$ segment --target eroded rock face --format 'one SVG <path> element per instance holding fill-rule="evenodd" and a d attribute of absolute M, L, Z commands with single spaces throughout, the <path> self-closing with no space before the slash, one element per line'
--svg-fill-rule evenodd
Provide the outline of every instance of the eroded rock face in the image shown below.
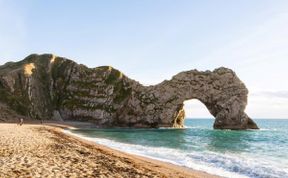
<path fill-rule="evenodd" d="M 244 111 L 247 103 L 247 97 L 248 91 L 244 85 L 232 70 L 225 68 L 219 68 L 213 71 L 200 72 L 196 70 L 187 71 L 175 75 L 171 80 L 163 82 L 157 85 L 146 87 L 135 81 L 130 79 L 117 70 L 109 66 L 105 66 L 94 68 L 88 68 L 84 66 L 67 59 L 48 54 L 42 55 L 34 55 L 29 56 L 22 61 L 15 63 L 11 62 L 0 67 L 0 101 L 6 104 L 18 113 L 24 115 L 37 119 L 73 120 L 86 121 L 93 121 L 97 126 L 112 127 L 183 127 L 183 122 L 185 117 L 185 113 L 183 109 L 183 102 L 190 99 L 197 99 L 204 103 L 210 112 L 215 118 L 214 128 L 219 129 L 255 129 L 259 127 L 250 119 Z"/>

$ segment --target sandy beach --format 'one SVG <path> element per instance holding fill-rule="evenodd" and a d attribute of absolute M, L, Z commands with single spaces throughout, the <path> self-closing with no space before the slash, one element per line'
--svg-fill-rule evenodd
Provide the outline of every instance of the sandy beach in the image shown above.
<path fill-rule="evenodd" d="M 10 124 L 0 123 L 0 177 L 88 177 L 200 177 L 217 177 L 198 171 L 196 171 L 167 163 L 128 154 L 115 150 L 71 136 L 64 134 L 59 126 L 28 124 L 21 126 L 14 124 Z"/>

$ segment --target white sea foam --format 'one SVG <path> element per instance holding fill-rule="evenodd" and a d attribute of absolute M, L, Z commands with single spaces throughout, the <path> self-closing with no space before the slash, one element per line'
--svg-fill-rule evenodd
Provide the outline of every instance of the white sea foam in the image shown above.
<path fill-rule="evenodd" d="M 272 129 L 264 128 L 260 128 L 259 131 L 279 131 L 279 129 Z"/>
<path fill-rule="evenodd" d="M 200 126 L 184 126 L 185 129 L 207 129 Z"/>
<path fill-rule="evenodd" d="M 96 138 L 86 137 L 82 135 L 73 133 L 66 129 L 64 132 L 99 144 L 107 146 L 111 148 L 126 152 L 127 153 L 133 154 L 150 158 L 162 161 L 171 163 L 176 165 L 183 166 L 197 170 L 203 171 L 208 173 L 225 177 L 241 178 L 245 178 L 249 176 L 239 174 L 225 170 L 225 166 L 234 166 L 231 164 L 237 164 L 237 162 L 233 161 L 234 157 L 230 159 L 226 159 L 229 157 L 224 157 L 220 155 L 209 153 L 201 154 L 194 152 L 192 153 L 184 152 L 180 150 L 162 147 L 151 147 L 139 145 L 118 142 L 111 140 L 100 138 Z"/>

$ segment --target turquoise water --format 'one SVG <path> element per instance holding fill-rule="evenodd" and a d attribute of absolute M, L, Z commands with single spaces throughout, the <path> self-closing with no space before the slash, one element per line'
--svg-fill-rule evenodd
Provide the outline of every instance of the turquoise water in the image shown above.
<path fill-rule="evenodd" d="M 186 129 L 83 129 L 71 130 L 71 132 L 77 135 L 104 145 L 130 153 L 144 156 L 203 171 L 226 177 L 280 177 L 288 177 L 288 120 L 256 120 L 260 130 L 237 131 L 223 130 L 212 130 L 214 119 L 186 119 L 185 123 Z"/>

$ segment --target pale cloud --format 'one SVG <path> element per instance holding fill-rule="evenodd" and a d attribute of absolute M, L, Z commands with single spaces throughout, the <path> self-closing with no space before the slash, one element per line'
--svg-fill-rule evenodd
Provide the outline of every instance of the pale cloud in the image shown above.
<path fill-rule="evenodd" d="M 246 110 L 249 115 L 253 118 L 288 118 L 288 90 L 277 91 L 265 90 L 257 90 L 259 91 L 252 92 L 249 94 L 248 99 L 248 104 Z"/>
<path fill-rule="evenodd" d="M 284 91 L 260 91 L 252 93 L 251 92 L 251 97 L 264 97 L 268 99 L 274 98 L 287 99 L 288 99 L 288 91 L 286 90 L 282 90 Z"/>

